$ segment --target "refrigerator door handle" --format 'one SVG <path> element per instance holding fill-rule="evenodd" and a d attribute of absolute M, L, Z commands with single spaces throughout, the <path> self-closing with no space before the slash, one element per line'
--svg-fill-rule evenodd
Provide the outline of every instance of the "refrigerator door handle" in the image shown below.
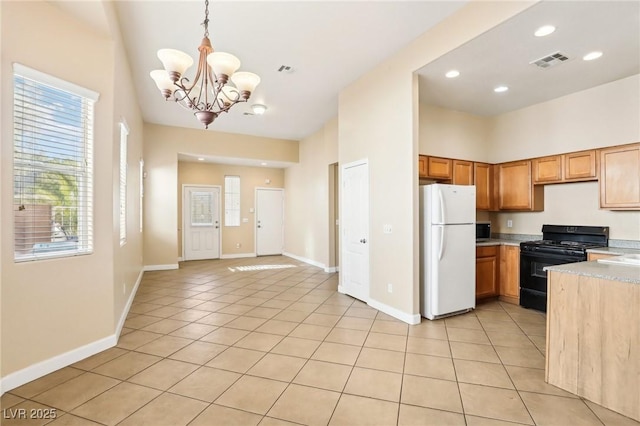
<path fill-rule="evenodd" d="M 437 189 L 440 203 L 440 223 L 444 224 L 447 223 L 445 219 L 445 204 L 443 195 L 442 190 L 439 188 Z"/>
<path fill-rule="evenodd" d="M 442 259 L 444 252 L 445 247 L 444 240 L 444 228 L 445 227 L 442 226 L 438 227 L 440 235 L 439 236 L 440 244 L 439 251 L 438 260 L 442 260 Z"/>

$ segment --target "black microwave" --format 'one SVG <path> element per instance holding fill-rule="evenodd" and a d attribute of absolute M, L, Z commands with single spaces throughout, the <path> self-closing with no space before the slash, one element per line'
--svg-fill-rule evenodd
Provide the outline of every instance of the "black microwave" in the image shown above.
<path fill-rule="evenodd" d="M 476 222 L 476 241 L 486 241 L 490 239 L 491 237 L 491 223 L 489 222 Z"/>

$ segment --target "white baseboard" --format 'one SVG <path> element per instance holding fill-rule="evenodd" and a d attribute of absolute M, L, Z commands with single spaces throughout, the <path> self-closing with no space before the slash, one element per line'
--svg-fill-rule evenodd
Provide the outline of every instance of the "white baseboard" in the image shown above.
<path fill-rule="evenodd" d="M 325 267 L 324 270 L 325 272 L 330 273 L 334 273 L 339 271 L 339 268 L 337 267 Z"/>
<path fill-rule="evenodd" d="M 170 270 L 174 270 L 179 269 L 179 265 L 177 263 L 175 264 L 171 264 L 151 265 L 145 265 L 143 269 L 143 271 L 155 271 Z"/>
<path fill-rule="evenodd" d="M 257 257 L 256 253 L 238 253 L 236 254 L 224 254 L 219 257 L 222 259 L 227 259 L 244 258 L 248 258 Z"/>
<path fill-rule="evenodd" d="M 178 262 L 182 262 L 183 261 L 183 257 L 181 256 L 182 257 L 178 257 Z"/>
<path fill-rule="evenodd" d="M 139 286 L 143 277 L 144 272 L 145 271 L 141 270 L 137 279 L 131 292 L 128 300 L 122 313 L 118 323 L 116 327 L 115 334 L 118 338 L 120 335 L 123 327 L 136 294 Z"/>
<path fill-rule="evenodd" d="M 322 269 L 326 272 L 334 272 L 327 270 L 330 268 L 327 268 L 324 264 L 317 261 L 300 256 L 292 254 L 293 253 L 283 252 L 283 256 L 286 256 L 305 263 L 318 267 Z"/>
<path fill-rule="evenodd" d="M 421 323 L 421 314 L 409 314 L 392 307 L 380 302 L 373 299 L 369 299 L 367 303 L 370 306 L 384 313 L 404 322 L 413 325 Z"/>
<path fill-rule="evenodd" d="M 23 369 L 10 374 L 2 378 L 2 393 L 8 391 L 67 366 L 112 347 L 117 344 L 117 335 L 113 334 L 88 344 L 32 365 Z"/>
<path fill-rule="evenodd" d="M 116 345 L 125 321 L 142 279 L 144 271 L 141 270 L 116 327 L 115 333 L 111 335 L 88 344 L 30 366 L 16 372 L 12 373 L 5 377 L 0 379 L 0 396 L 6 392 L 57 370 L 65 367 L 110 348 Z"/>

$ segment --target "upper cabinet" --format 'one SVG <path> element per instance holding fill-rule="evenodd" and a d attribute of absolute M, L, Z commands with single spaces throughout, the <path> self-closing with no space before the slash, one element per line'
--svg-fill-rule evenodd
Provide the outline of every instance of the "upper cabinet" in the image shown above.
<path fill-rule="evenodd" d="M 565 154 L 564 155 L 564 181 L 582 181 L 597 180 L 598 176 L 598 158 L 596 150 L 590 150 Z"/>
<path fill-rule="evenodd" d="M 470 161 L 458 160 L 452 160 L 452 183 L 455 185 L 474 185 L 474 163 Z"/>
<path fill-rule="evenodd" d="M 474 163 L 474 183 L 476 187 L 476 210 L 491 210 L 494 204 L 493 202 L 493 166 L 485 163 Z"/>
<path fill-rule="evenodd" d="M 597 156 L 595 150 L 584 151 L 538 158 L 532 160 L 533 168 L 533 180 L 534 184 L 545 184 L 581 181 L 597 180 Z"/>
<path fill-rule="evenodd" d="M 450 159 L 434 157 L 428 156 L 428 166 L 427 177 L 429 178 L 445 180 L 450 180 L 452 177 L 452 160 Z"/>
<path fill-rule="evenodd" d="M 618 210 L 635 210 L 640 209 L 640 144 L 629 145 L 614 147 L 600 150 L 600 205 L 602 208 Z"/>
<path fill-rule="evenodd" d="M 496 171 L 498 174 L 498 210 L 533 211 L 542 211 L 544 208 L 543 187 L 533 185 L 532 174 L 532 162 L 529 160 L 504 163 L 496 165 Z"/>
<path fill-rule="evenodd" d="M 423 155 L 419 155 L 418 164 L 419 178 L 426 178 L 428 175 L 428 157 Z"/>

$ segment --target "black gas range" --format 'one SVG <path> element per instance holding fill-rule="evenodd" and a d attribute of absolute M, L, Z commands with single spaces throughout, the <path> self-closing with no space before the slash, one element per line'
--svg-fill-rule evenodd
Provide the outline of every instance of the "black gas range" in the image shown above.
<path fill-rule="evenodd" d="M 587 250 L 591 248 L 604 247 L 608 246 L 609 232 L 609 227 L 583 226 L 543 225 L 542 229 L 543 235 L 543 240 L 521 242 L 520 247 L 520 306 L 546 312 L 547 278 L 547 272 L 543 269 L 548 266 L 585 261 L 587 257 Z"/>

